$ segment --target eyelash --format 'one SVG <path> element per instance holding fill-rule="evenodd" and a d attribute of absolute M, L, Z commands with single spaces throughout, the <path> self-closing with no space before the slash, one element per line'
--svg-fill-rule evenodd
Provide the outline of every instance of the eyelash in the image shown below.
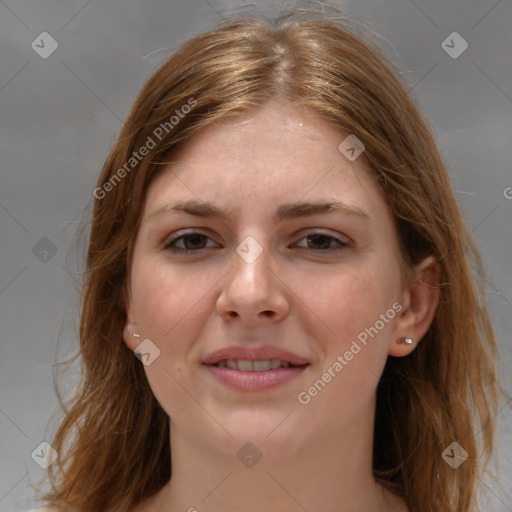
<path fill-rule="evenodd" d="M 197 253 L 204 249 L 208 249 L 208 247 L 204 247 L 197 249 L 186 249 L 178 248 L 174 245 L 179 241 L 197 235 L 211 239 L 206 235 L 199 232 L 193 232 L 178 236 L 164 242 L 164 249 L 172 252 L 184 254 Z M 300 239 L 300 241 L 311 236 L 321 236 L 329 239 L 334 242 L 338 243 L 338 247 L 323 249 L 312 249 L 305 247 L 302 248 L 314 253 L 324 253 L 336 250 L 341 250 L 347 248 L 350 244 L 341 240 L 340 239 L 328 234 L 320 232 L 313 232 L 307 234 Z"/>

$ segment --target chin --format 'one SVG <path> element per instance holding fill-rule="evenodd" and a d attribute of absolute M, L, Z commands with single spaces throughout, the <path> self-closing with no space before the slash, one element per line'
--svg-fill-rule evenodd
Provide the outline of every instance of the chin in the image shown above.
<path fill-rule="evenodd" d="M 249 442 L 262 452 L 267 460 L 273 459 L 280 460 L 291 456 L 299 450 L 304 443 L 304 426 L 300 427 L 293 422 L 291 411 L 282 412 L 264 413 L 260 410 L 242 412 L 232 415 L 225 428 L 234 436 L 227 440 L 231 450 L 237 452 Z"/>

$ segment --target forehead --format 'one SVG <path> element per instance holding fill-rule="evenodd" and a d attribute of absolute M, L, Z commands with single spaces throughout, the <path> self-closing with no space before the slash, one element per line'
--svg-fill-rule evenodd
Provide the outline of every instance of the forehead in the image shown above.
<path fill-rule="evenodd" d="M 166 202 L 187 199 L 217 203 L 223 208 L 258 211 L 258 205 L 271 205 L 275 208 L 282 203 L 303 200 L 311 201 L 337 199 L 356 205 L 362 204 L 376 215 L 381 215 L 385 206 L 381 191 L 374 182 L 374 178 L 365 167 L 364 154 L 352 162 L 337 148 L 348 135 L 326 123 L 309 109 L 271 103 L 254 112 L 222 120 L 204 129 L 190 139 L 173 158 L 175 162 L 159 173 L 148 189 L 146 211 Z"/>
<path fill-rule="evenodd" d="M 202 161 L 209 159 L 215 162 L 228 160 L 242 162 L 257 168 L 259 163 L 265 166 L 267 172 L 271 169 L 298 160 L 310 161 L 313 157 L 323 153 L 326 158 L 336 152 L 339 142 L 344 135 L 330 126 L 312 111 L 304 107 L 295 107 L 270 103 L 253 112 L 248 112 L 233 118 L 225 118 L 200 132 L 180 151 L 179 157 L 184 159 Z M 208 151 L 207 156 L 197 151 L 198 146 Z"/>

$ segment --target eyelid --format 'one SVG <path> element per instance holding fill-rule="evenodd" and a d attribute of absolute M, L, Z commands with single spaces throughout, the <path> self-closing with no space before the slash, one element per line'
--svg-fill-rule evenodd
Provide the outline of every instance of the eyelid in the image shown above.
<path fill-rule="evenodd" d="M 201 235 L 213 241 L 210 235 L 205 232 L 201 231 L 201 228 L 188 228 L 190 229 L 185 229 L 175 232 L 171 235 L 167 236 L 162 243 L 163 248 L 166 249 L 170 247 L 172 243 L 174 243 L 182 239 L 187 236 L 197 235 Z M 188 250 L 187 249 L 177 249 L 184 252 Z M 198 250 L 193 251 L 192 249 L 187 251 L 193 252 L 197 252 Z"/>
<path fill-rule="evenodd" d="M 309 236 L 324 236 L 333 240 L 339 243 L 339 246 L 346 246 L 350 245 L 350 238 L 345 235 L 336 235 L 332 233 L 319 230 L 315 231 L 308 231 L 301 235 L 299 241 L 303 240 Z M 314 248 L 309 250 L 315 250 Z"/>
<path fill-rule="evenodd" d="M 305 249 L 311 252 L 320 252 L 325 253 L 330 251 L 343 249 L 352 245 L 351 240 L 348 236 L 339 234 L 335 235 L 329 232 L 324 231 L 318 228 L 310 228 L 310 231 L 303 231 L 298 241 L 300 242 L 310 236 L 324 236 L 332 240 L 337 246 L 326 249 L 316 249 L 298 246 L 296 242 L 292 247 L 297 246 Z M 188 228 L 190 229 L 180 230 L 167 237 L 163 242 L 163 248 L 167 250 L 174 250 L 177 252 L 185 253 L 200 252 L 201 250 L 211 248 L 212 246 L 195 249 L 185 249 L 172 247 L 172 245 L 188 236 L 199 235 L 203 236 L 212 241 L 212 238 L 207 234 L 199 230 L 202 228 Z"/>

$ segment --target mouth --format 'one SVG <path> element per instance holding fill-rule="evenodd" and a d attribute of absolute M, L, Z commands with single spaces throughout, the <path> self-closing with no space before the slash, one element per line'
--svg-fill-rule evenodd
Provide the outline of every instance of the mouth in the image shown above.
<path fill-rule="evenodd" d="M 225 347 L 207 355 L 202 362 L 203 367 L 219 382 L 228 387 L 240 391 L 259 391 L 269 389 L 293 380 L 306 370 L 311 365 L 308 360 L 287 350 L 261 343 L 257 346 L 235 346 Z"/>
<path fill-rule="evenodd" d="M 236 359 L 223 359 L 215 363 L 206 365 L 221 368 L 228 368 L 232 370 L 243 372 L 262 372 L 274 370 L 282 368 L 299 368 L 308 366 L 308 363 L 304 364 L 296 365 L 284 360 L 276 359 L 258 360 Z"/>
<path fill-rule="evenodd" d="M 245 371 L 268 371 L 273 369 L 303 366 L 309 364 L 308 360 L 287 350 L 269 345 L 261 345 L 251 347 L 238 345 L 229 346 L 219 349 L 205 356 L 202 362 L 203 364 L 229 368 L 234 370 Z"/>
<path fill-rule="evenodd" d="M 296 378 L 308 368 L 311 364 L 296 360 L 297 363 L 304 363 L 302 364 L 294 364 L 283 359 L 221 359 L 217 361 L 209 363 L 203 363 L 203 367 L 219 382 L 224 385 L 233 390 L 248 392 L 255 392 L 267 390 L 279 386 Z"/>

